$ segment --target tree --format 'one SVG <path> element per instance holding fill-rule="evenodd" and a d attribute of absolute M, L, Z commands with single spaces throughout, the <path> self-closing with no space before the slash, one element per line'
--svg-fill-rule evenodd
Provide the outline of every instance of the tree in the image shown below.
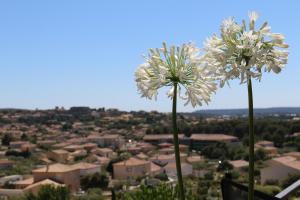
<path fill-rule="evenodd" d="M 266 154 L 265 150 L 264 150 L 260 148 L 259 149 L 255 151 L 254 157 L 255 161 L 257 161 L 261 160 L 262 161 L 266 159 L 267 158 L 267 154 Z"/>
<path fill-rule="evenodd" d="M 21 140 L 24 141 L 28 141 L 28 139 L 29 139 L 27 134 L 25 133 L 24 132 L 21 136 Z"/>
<path fill-rule="evenodd" d="M 229 154 L 229 148 L 227 144 L 225 143 L 219 142 L 221 143 L 217 143 L 213 144 L 207 146 L 202 149 L 202 154 L 208 158 L 215 159 L 223 159 L 228 158 Z"/>
<path fill-rule="evenodd" d="M 42 186 L 37 195 L 35 195 L 31 193 L 26 194 L 24 197 L 18 198 L 18 200 L 70 200 L 70 193 L 67 187 L 58 187 L 51 185 L 46 185 Z"/>
<path fill-rule="evenodd" d="M 43 186 L 38 193 L 37 198 L 38 196 L 38 200 L 46 200 L 44 199 L 51 200 L 69 200 L 70 198 L 70 193 L 68 189 L 69 188 L 63 187 L 57 187 L 50 185 L 45 185 L 47 186 Z"/>
<path fill-rule="evenodd" d="M 220 162 L 220 164 L 218 166 L 217 170 L 220 171 L 228 171 L 233 169 L 233 165 L 229 163 L 229 162 L 225 160 L 226 161 Z"/>
<path fill-rule="evenodd" d="M 12 136 L 11 138 L 10 134 L 6 133 L 6 135 L 5 133 L 2 139 L 2 145 L 5 146 L 9 146 L 11 141 L 12 141 Z"/>
<path fill-rule="evenodd" d="M 87 175 L 81 178 L 81 181 L 80 179 L 82 189 L 87 190 L 91 188 L 99 188 L 106 189 L 109 183 L 109 179 L 107 174 L 105 173 L 97 173 L 99 172 L 90 175 Z"/>
<path fill-rule="evenodd" d="M 14 150 L 10 150 L 6 151 L 5 155 L 7 156 L 11 156 L 20 157 L 29 158 L 31 156 L 31 152 L 27 149 L 27 150 L 19 152 L 19 151 Z"/>
<path fill-rule="evenodd" d="M 72 124 L 70 123 L 64 123 L 62 127 L 62 131 L 68 131 L 72 129 Z"/>

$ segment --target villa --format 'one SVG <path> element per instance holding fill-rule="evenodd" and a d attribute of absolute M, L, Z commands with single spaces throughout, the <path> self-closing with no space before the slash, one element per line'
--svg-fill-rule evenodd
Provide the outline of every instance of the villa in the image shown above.
<path fill-rule="evenodd" d="M 69 187 L 71 191 L 78 191 L 80 187 L 80 177 L 88 174 L 92 174 L 101 171 L 100 165 L 96 165 L 87 163 L 79 163 L 72 165 L 66 165 L 58 163 L 57 164 L 49 165 L 45 167 L 33 170 L 32 172 L 33 176 L 34 183 L 36 183 L 46 179 L 50 179 L 59 183 L 64 184 Z"/>
<path fill-rule="evenodd" d="M 118 179 L 122 180 L 126 179 L 127 180 L 131 180 L 136 178 L 145 176 L 150 174 L 151 170 L 151 165 L 150 161 L 148 161 L 142 160 L 132 157 L 127 160 L 123 161 L 113 164 L 113 175 L 114 179 Z"/>

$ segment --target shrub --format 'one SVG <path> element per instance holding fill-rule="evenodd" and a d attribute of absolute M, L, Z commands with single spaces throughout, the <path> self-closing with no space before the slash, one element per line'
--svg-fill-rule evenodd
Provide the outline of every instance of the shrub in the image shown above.
<path fill-rule="evenodd" d="M 29 150 L 18 152 L 20 151 L 10 150 L 6 152 L 5 155 L 8 156 L 22 157 L 27 158 L 31 156 L 31 152 Z"/>
<path fill-rule="evenodd" d="M 178 187 L 174 187 L 170 185 L 162 184 L 159 185 L 154 187 L 151 187 L 143 185 L 141 187 L 134 191 L 129 191 L 124 194 L 121 194 L 121 197 L 118 199 L 127 200 L 171 200 L 178 199 Z M 196 200 L 196 197 L 192 195 L 190 190 L 186 190 L 186 200 Z"/>
<path fill-rule="evenodd" d="M 31 193 L 29 193 L 22 197 L 16 199 L 19 200 L 70 200 L 70 193 L 67 187 L 57 187 L 50 185 L 45 185 L 43 186 L 42 186 L 37 195 L 35 195 Z"/>
<path fill-rule="evenodd" d="M 300 174 L 289 174 L 287 178 L 281 182 L 281 184 L 282 188 L 286 188 L 288 187 L 295 182 L 300 179 Z"/>
<path fill-rule="evenodd" d="M 222 162 L 218 165 L 217 170 L 219 171 L 232 170 L 233 169 L 233 165 L 229 163 L 229 162 L 225 160 L 225 161 Z"/>
<path fill-rule="evenodd" d="M 278 180 L 270 179 L 265 181 L 265 185 L 270 185 L 279 186 L 279 181 Z"/>
<path fill-rule="evenodd" d="M 162 181 L 168 181 L 168 177 L 166 173 L 162 173 L 155 175 L 155 179 L 156 178 Z"/>
<path fill-rule="evenodd" d="M 11 135 L 6 133 L 3 137 L 2 140 L 2 145 L 5 146 L 9 146 L 11 141 L 12 141 L 12 137 L 10 136 Z"/>
<path fill-rule="evenodd" d="M 269 186 L 263 186 L 259 185 L 255 187 L 256 190 L 257 188 L 257 190 L 267 194 L 271 196 L 275 196 L 277 194 L 281 191 L 281 188 L 277 186 L 273 186 L 267 185 Z"/>
<path fill-rule="evenodd" d="M 107 174 L 105 173 L 97 173 L 99 172 L 90 175 L 87 175 L 81 178 L 81 181 L 80 179 L 82 189 L 87 190 L 91 188 L 107 188 L 107 187 L 109 183 L 109 179 Z"/>

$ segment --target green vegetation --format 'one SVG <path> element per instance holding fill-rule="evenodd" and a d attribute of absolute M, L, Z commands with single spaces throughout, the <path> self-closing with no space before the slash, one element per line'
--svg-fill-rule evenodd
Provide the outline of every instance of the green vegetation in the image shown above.
<path fill-rule="evenodd" d="M 286 188 L 298 180 L 300 180 L 300 174 L 289 174 L 289 175 L 286 179 L 281 182 L 281 184 L 282 188 Z"/>
<path fill-rule="evenodd" d="M 281 188 L 279 186 L 269 185 L 264 186 L 260 185 L 257 185 L 256 184 L 255 189 L 271 196 L 275 196 L 277 194 L 281 191 Z"/>
<path fill-rule="evenodd" d="M 94 173 L 94 174 L 83 176 L 80 181 L 82 189 L 87 190 L 93 188 L 99 188 L 106 189 L 109 183 L 109 178 L 107 174 L 105 173 Z"/>
<path fill-rule="evenodd" d="M 233 167 L 229 162 L 225 160 L 226 161 L 220 161 L 222 162 L 218 165 L 217 170 L 218 171 L 228 171 L 233 169 Z"/>
<path fill-rule="evenodd" d="M 244 147 L 240 146 L 231 146 L 225 143 L 223 143 L 219 142 L 219 143 L 212 144 L 207 146 L 202 149 L 201 153 L 206 157 L 210 159 L 226 160 L 231 160 L 244 159 L 247 154 L 247 153 Z"/>
<path fill-rule="evenodd" d="M 156 175 L 155 174 L 155 178 L 156 178 L 162 181 L 168 181 L 168 177 L 166 173 L 160 173 Z"/>
<path fill-rule="evenodd" d="M 13 156 L 18 157 L 29 158 L 31 156 L 31 152 L 29 150 L 23 151 L 8 150 L 5 155 L 6 156 Z"/>
<path fill-rule="evenodd" d="M 2 145 L 5 146 L 9 146 L 11 141 L 13 140 L 13 139 L 9 133 L 8 133 L 4 134 L 4 136 L 2 138 Z"/>
<path fill-rule="evenodd" d="M 103 200 L 104 198 L 102 194 L 102 190 L 97 188 L 91 188 L 93 189 L 88 189 L 85 195 L 77 197 L 75 197 L 71 200 Z"/>
<path fill-rule="evenodd" d="M 15 200 L 70 200 L 70 194 L 69 190 L 65 187 L 57 187 L 50 185 L 44 185 L 46 186 L 42 186 L 37 195 L 35 195 L 31 193 L 25 195 L 25 196 L 14 199 Z"/>
<path fill-rule="evenodd" d="M 33 169 L 37 166 L 35 165 L 41 164 L 41 162 L 38 158 L 38 155 L 33 155 L 28 158 L 11 156 L 8 158 L 16 163 L 12 169 L 1 170 L 0 173 L 0 177 L 3 176 L 19 174 L 30 174 L 32 170 Z"/>
<path fill-rule="evenodd" d="M 119 194 L 118 200 L 167 200 L 171 200 L 178 199 L 178 187 L 173 187 L 169 185 L 164 184 L 160 184 L 160 185 L 153 187 L 143 185 L 139 188 L 138 189 L 133 191 L 129 191 L 124 194 Z M 185 195 L 187 200 L 196 200 L 196 197 L 192 194 L 190 190 L 189 191 L 185 191 L 187 195 Z"/>

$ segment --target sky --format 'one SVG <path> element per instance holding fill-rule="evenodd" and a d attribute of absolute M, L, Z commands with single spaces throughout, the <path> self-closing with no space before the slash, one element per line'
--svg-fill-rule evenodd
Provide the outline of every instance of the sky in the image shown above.
<path fill-rule="evenodd" d="M 254 107 L 293 107 L 300 106 L 300 93 L 299 84 L 300 70 L 299 66 L 300 50 L 300 31 L 299 24 L 300 14 L 299 10 L 300 1 L 292 0 L 281 1 L 253 0 L 211 0 L 207 1 L 191 0 L 180 1 L 170 0 L 153 0 L 149 1 L 133 0 L 122 1 L 112 0 L 89 0 L 85 1 L 73 0 L 25 0 L 1 0 L 0 8 L 0 108 L 48 109 L 57 106 L 68 108 L 72 106 L 89 106 L 95 108 L 103 107 L 124 110 L 157 110 L 163 112 L 171 111 L 171 100 L 167 98 L 165 90 L 161 90 L 156 101 L 151 101 L 140 97 L 134 78 L 134 72 L 143 61 L 142 55 L 147 53 L 149 48 L 161 47 L 163 40 L 168 44 L 179 45 L 186 42 L 194 42 L 201 48 L 205 39 L 215 33 L 219 34 L 219 28 L 222 21 L 229 16 L 233 16 L 239 21 L 248 17 L 248 12 L 254 10 L 260 14 L 259 25 L 268 20 L 273 32 L 283 33 L 286 37 L 286 41 L 290 46 L 289 62 L 285 69 L 279 74 L 264 74 L 261 82 L 254 81 Z M 203 109 L 236 108 L 247 108 L 247 90 L 246 85 L 240 85 L 238 81 L 232 81 L 230 85 L 218 90 L 209 104 L 201 107 L 184 106 L 182 101 L 178 101 L 178 111 L 187 112 Z"/>

